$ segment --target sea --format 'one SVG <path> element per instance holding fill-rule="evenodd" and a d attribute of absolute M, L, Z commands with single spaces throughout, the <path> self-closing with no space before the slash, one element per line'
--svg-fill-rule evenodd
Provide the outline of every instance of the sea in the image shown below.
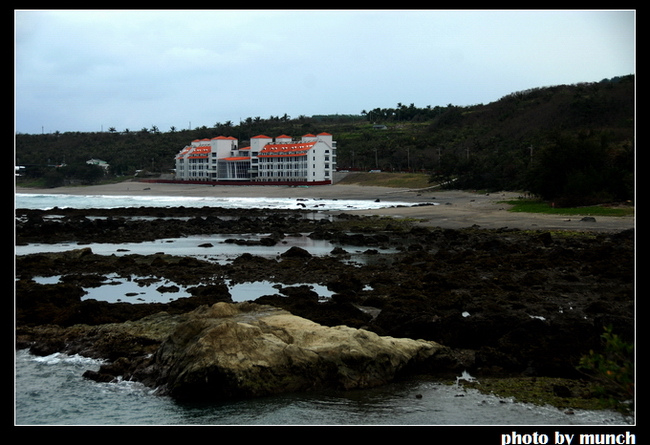
<path fill-rule="evenodd" d="M 255 399 L 206 403 L 180 403 L 136 382 L 121 380 L 108 383 L 101 383 L 83 378 L 82 374 L 88 369 L 97 370 L 103 362 L 86 357 L 58 353 L 43 357 L 30 354 L 28 350 L 16 350 L 15 355 L 14 394 L 14 425 L 19 426 L 265 426 L 489 426 L 513 427 L 602 426 L 626 427 L 634 424 L 634 419 L 610 410 L 566 410 L 524 403 L 483 393 L 463 385 L 471 376 L 465 372 L 452 383 L 420 378 L 396 382 L 374 389 L 283 394 Z M 49 209 L 55 207 L 93 208 L 138 207 L 142 206 L 260 208 L 297 209 L 296 199 L 240 198 L 207 198 L 36 194 L 15 194 L 15 208 Z M 165 301 L 187 295 L 181 286 L 176 293 L 160 292 L 160 285 L 140 282 L 144 277 L 109 277 L 106 285 L 90 289 L 85 297 L 113 301 L 129 301 L 135 304 L 156 301 Z M 107 255 L 122 252 L 138 253 L 176 244 L 170 253 L 199 255 L 226 263 L 239 253 L 228 251 L 236 246 L 213 239 L 214 251 L 209 254 L 197 247 L 204 239 L 187 240 L 158 240 L 158 244 L 138 243 L 131 245 L 92 245 L 93 252 Z M 409 206 L 413 203 L 316 199 L 300 202 L 323 213 L 335 210 L 366 209 L 400 205 Z M 232 300 L 243 301 L 277 291 L 277 284 L 269 282 L 231 283 Z M 79 247 L 73 244 L 16 246 L 15 255 L 45 251 L 73 249 Z M 315 254 L 326 254 L 332 246 L 298 238 L 294 241 Z M 306 283 L 324 299 L 329 297 L 327 289 L 314 283 Z M 59 277 L 35 277 L 43 283 L 58 281 Z M 259 254 L 278 255 L 273 250 Z"/>
<path fill-rule="evenodd" d="M 411 203 L 387 200 L 362 200 L 307 198 L 247 197 L 224 197 L 204 196 L 200 197 L 184 196 L 132 195 L 92 195 L 42 194 L 16 193 L 15 198 L 15 208 L 43 209 L 60 208 L 112 208 L 149 206 L 160 207 L 200 207 L 245 208 L 280 209 L 308 209 L 324 211 L 376 209 L 390 207 L 415 205 Z M 429 203 L 436 206 L 438 203 Z"/>

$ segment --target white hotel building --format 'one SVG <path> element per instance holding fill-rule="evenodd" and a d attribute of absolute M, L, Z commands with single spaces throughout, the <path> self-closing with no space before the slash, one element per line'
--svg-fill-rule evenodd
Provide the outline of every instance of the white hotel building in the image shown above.
<path fill-rule="evenodd" d="M 239 147 L 237 138 L 220 136 L 210 139 L 194 140 L 176 155 L 176 180 L 197 182 L 262 183 L 293 183 L 326 184 L 331 183 L 336 164 L 336 143 L 328 133 L 321 133 L 317 135 L 307 134 L 297 141 L 286 135 L 278 136 L 274 139 L 263 135 L 252 137 L 248 147 Z"/>

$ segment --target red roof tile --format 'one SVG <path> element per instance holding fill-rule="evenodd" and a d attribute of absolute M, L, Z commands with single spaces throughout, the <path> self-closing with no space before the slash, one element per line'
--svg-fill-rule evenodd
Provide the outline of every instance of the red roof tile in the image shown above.
<path fill-rule="evenodd" d="M 218 136 L 211 139 L 214 140 L 237 140 L 236 138 L 231 136 L 228 137 L 224 136 Z"/>
<path fill-rule="evenodd" d="M 260 157 L 283 156 L 297 156 L 306 155 L 309 150 L 317 143 L 314 142 L 302 142 L 298 143 L 276 144 L 267 144 L 260 152 L 258 156 Z"/>

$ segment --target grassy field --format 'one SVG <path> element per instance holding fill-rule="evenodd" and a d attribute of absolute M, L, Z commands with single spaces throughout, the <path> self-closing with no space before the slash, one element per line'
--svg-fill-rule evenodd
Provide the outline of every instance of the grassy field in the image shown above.
<path fill-rule="evenodd" d="M 354 184 L 364 186 L 376 186 L 402 188 L 415 189 L 430 187 L 434 185 L 429 182 L 430 175 L 422 173 L 401 173 L 379 172 L 375 173 L 365 172 L 354 172 L 348 174 L 338 183 L 343 184 Z"/>
<path fill-rule="evenodd" d="M 603 205 L 582 207 L 560 208 L 554 207 L 548 203 L 543 201 L 527 199 L 520 199 L 518 200 L 504 201 L 502 202 L 515 206 L 509 211 L 514 212 L 541 213 L 565 215 L 569 216 L 573 215 L 602 216 L 628 216 L 634 214 L 634 206 L 620 205 L 613 206 Z"/>

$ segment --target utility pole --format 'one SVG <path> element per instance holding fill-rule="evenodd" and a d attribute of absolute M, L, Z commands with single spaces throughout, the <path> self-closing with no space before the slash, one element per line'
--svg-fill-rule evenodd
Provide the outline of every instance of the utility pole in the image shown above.
<path fill-rule="evenodd" d="M 410 147 L 407 147 L 407 170 L 410 171 Z"/>

